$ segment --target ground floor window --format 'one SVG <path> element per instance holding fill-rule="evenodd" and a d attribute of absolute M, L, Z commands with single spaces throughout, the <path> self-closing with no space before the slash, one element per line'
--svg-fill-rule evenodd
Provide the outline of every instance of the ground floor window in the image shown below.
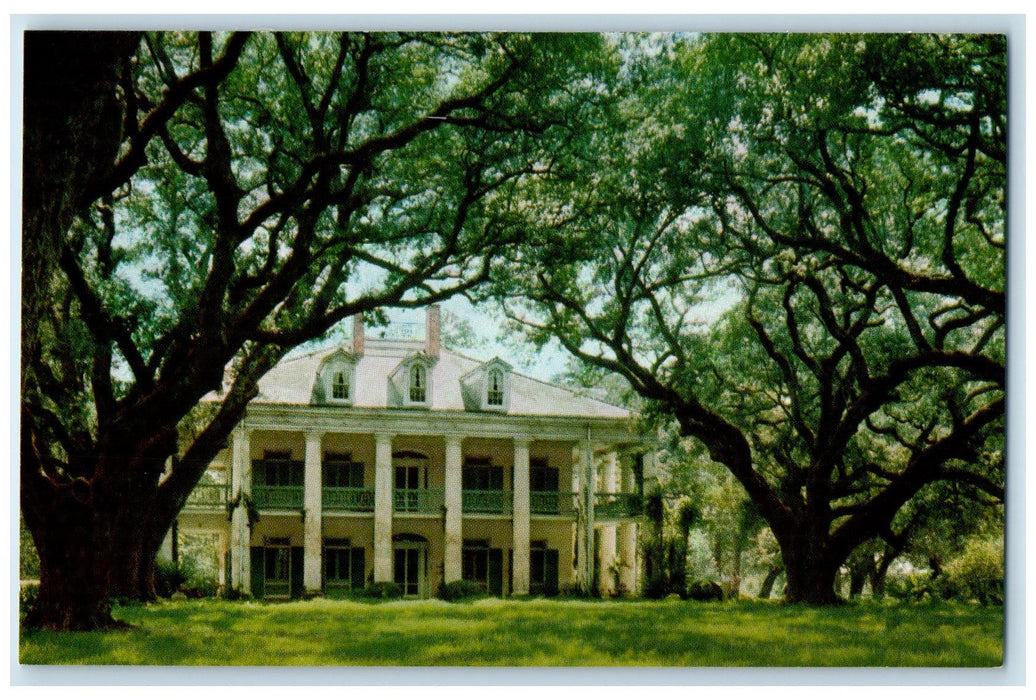
<path fill-rule="evenodd" d="M 486 592 L 492 595 L 503 595 L 503 550 L 490 547 L 488 540 L 465 540 L 462 550 L 462 579 L 478 584 Z"/>
<path fill-rule="evenodd" d="M 555 549 L 548 549 L 545 541 L 532 541 L 530 549 L 530 593 L 536 595 L 554 595 L 558 594 L 559 560 L 559 552 Z"/>
<path fill-rule="evenodd" d="M 349 539 L 338 539 L 326 538 L 324 543 L 323 562 L 324 587 L 327 594 L 341 593 L 362 589 L 365 582 L 365 549 L 361 547 L 352 547 Z"/>

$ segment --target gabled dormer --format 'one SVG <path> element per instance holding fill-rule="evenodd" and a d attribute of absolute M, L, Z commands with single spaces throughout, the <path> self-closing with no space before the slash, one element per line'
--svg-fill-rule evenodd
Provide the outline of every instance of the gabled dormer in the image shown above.
<path fill-rule="evenodd" d="M 389 394 L 390 402 L 396 406 L 403 407 L 426 408 L 431 406 L 433 389 L 432 372 L 435 360 L 424 352 L 417 352 L 406 357 L 396 368 L 389 377 Z"/>
<path fill-rule="evenodd" d="M 337 405 L 352 405 L 355 399 L 356 387 L 356 365 L 359 357 L 340 348 L 323 360 L 319 368 L 314 385 L 313 398 L 314 403 Z"/>
<path fill-rule="evenodd" d="M 510 403 L 512 366 L 498 358 L 494 358 L 461 377 L 462 390 L 464 395 L 466 407 L 470 410 L 477 410 L 507 413 Z"/>

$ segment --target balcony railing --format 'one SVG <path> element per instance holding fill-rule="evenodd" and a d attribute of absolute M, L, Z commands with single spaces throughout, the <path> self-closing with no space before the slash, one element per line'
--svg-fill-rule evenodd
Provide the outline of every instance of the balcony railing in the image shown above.
<path fill-rule="evenodd" d="M 253 499 L 257 507 L 261 509 L 298 509 L 303 507 L 304 499 L 304 491 L 303 486 L 280 486 L 254 485 L 252 491 Z"/>
<path fill-rule="evenodd" d="M 322 491 L 322 506 L 325 511 L 346 512 L 373 512 L 375 504 L 375 491 L 371 488 L 341 487 L 324 487 Z"/>
<path fill-rule="evenodd" d="M 469 489 L 462 492 L 462 509 L 463 513 L 482 514 L 508 514 L 512 512 L 513 498 L 510 491 L 494 490 L 479 490 Z"/>
<path fill-rule="evenodd" d="M 574 515 L 577 494 L 570 492 L 531 491 L 530 496 L 530 512 L 534 515 L 558 515 L 569 516 Z"/>
<path fill-rule="evenodd" d="M 218 508 L 226 506 L 229 500 L 229 494 L 230 488 L 228 484 L 206 484 L 196 486 L 189 496 L 185 505 L 189 508 Z"/>
<path fill-rule="evenodd" d="M 638 494 L 620 493 L 596 493 L 594 505 L 594 520 L 602 520 L 634 517 L 642 514 L 642 496 Z"/>
<path fill-rule="evenodd" d="M 393 489 L 393 509 L 395 513 L 404 513 L 441 515 L 444 502 L 444 491 L 440 489 Z"/>

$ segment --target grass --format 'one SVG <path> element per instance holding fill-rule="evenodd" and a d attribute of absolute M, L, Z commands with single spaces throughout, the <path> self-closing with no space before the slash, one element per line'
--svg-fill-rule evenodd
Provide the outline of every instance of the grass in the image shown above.
<path fill-rule="evenodd" d="M 137 626 L 130 631 L 77 633 L 21 632 L 19 659 L 22 664 L 147 665 L 368 666 L 640 666 L 669 667 L 752 666 L 905 667 L 998 667 L 1002 662 L 1003 609 L 944 603 L 920 604 L 863 603 L 823 609 L 758 602 L 716 603 L 654 601 L 490 600 L 453 604 L 435 600 L 376 603 L 322 600 L 273 604 L 201 600 L 116 608 L 116 617 Z"/>

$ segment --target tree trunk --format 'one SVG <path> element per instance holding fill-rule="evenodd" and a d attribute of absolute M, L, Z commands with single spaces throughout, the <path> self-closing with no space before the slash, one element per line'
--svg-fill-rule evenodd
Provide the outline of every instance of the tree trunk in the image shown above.
<path fill-rule="evenodd" d="M 793 566 L 786 563 L 787 586 L 786 599 L 788 603 L 806 603 L 816 605 L 834 605 L 843 602 L 835 592 L 835 580 L 838 570 L 838 565 L 832 566 L 823 562 L 809 562 Z"/>
<path fill-rule="evenodd" d="M 41 512 L 23 499 L 23 510 L 40 558 L 40 588 L 34 605 L 27 615 L 24 623 L 27 627 L 57 630 L 84 630 L 116 627 L 120 625 L 112 618 L 109 597 L 110 548 L 110 529 L 103 518 L 88 505 L 79 500 L 80 494 L 69 489 L 57 491 L 57 507 Z"/>
<path fill-rule="evenodd" d="M 777 567 L 769 570 L 761 585 L 759 593 L 757 597 L 760 599 L 769 599 L 772 593 L 773 586 L 775 583 L 779 575 L 783 572 L 783 568 Z"/>
<path fill-rule="evenodd" d="M 147 440 L 143 446 L 134 444 L 125 433 L 99 446 L 97 459 L 76 463 L 75 471 L 92 476 L 72 479 L 59 473 L 44 475 L 44 462 L 32 443 L 31 429 L 23 429 L 21 507 L 40 556 L 40 591 L 34 608 L 27 616 L 25 626 L 52 629 L 80 630 L 119 626 L 111 616 L 110 597 L 122 597 L 147 602 L 155 599 L 154 560 L 172 518 L 170 509 L 159 506 L 157 491 L 162 453 L 175 449 L 175 442 Z M 31 422 L 31 414 L 22 414 L 26 424 Z"/>
<path fill-rule="evenodd" d="M 843 602 L 835 590 L 836 581 L 841 561 L 829 555 L 825 546 L 826 542 L 822 534 L 816 532 L 803 534 L 800 528 L 792 528 L 789 532 L 774 532 L 781 546 L 781 551 L 787 582 L 785 599 L 790 603 L 804 603 L 818 605 L 831 605 Z"/>
<path fill-rule="evenodd" d="M 862 595 L 863 589 L 869 573 L 872 573 L 862 566 L 852 567 L 850 574 L 850 583 L 849 598 L 853 599 Z"/>

